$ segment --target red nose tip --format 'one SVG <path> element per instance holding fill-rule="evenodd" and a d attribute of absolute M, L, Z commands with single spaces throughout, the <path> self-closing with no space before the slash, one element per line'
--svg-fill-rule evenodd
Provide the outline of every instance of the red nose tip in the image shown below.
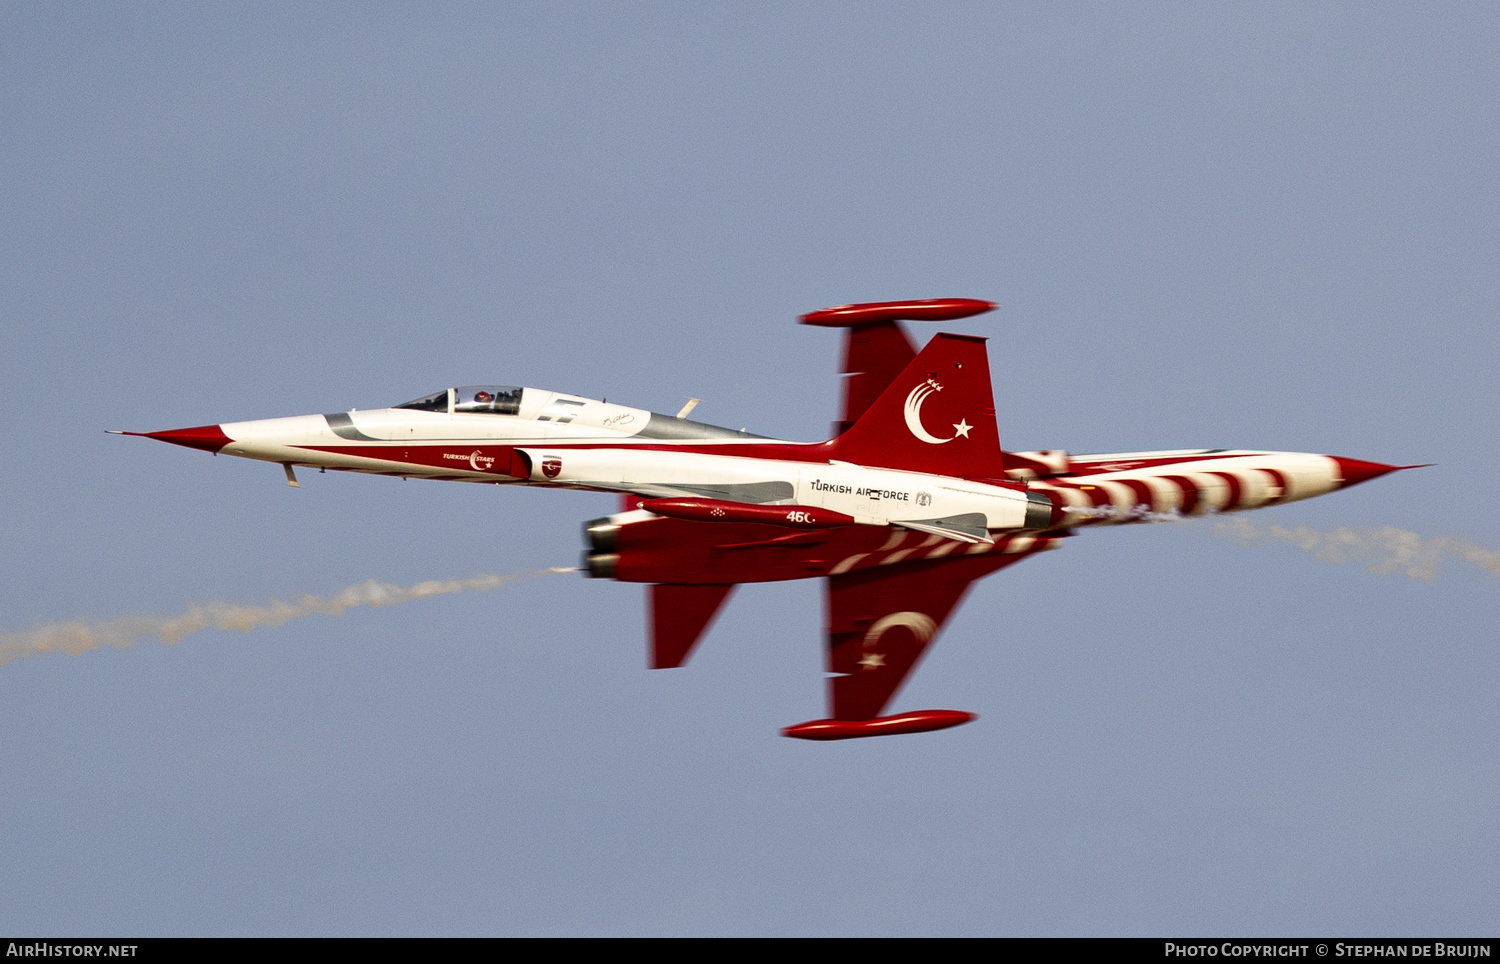
<path fill-rule="evenodd" d="M 219 424 L 147 433 L 140 433 L 147 437 L 183 446 L 216 453 L 232 441 L 228 436 L 223 433 Z"/>
<path fill-rule="evenodd" d="M 1396 466 L 1334 456 L 1333 458 L 1339 467 L 1341 479 L 1341 489 L 1382 476 L 1391 472 L 1407 468 L 1414 468 L 1422 466 Z"/>

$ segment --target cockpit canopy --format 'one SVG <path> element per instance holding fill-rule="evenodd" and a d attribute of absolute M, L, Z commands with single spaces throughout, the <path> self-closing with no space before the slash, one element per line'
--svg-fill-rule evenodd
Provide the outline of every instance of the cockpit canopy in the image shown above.
<path fill-rule="evenodd" d="M 447 413 L 465 413 L 515 415 L 519 413 L 523 391 L 522 387 L 506 386 L 476 386 L 451 388 L 400 404 L 394 408 Z"/>

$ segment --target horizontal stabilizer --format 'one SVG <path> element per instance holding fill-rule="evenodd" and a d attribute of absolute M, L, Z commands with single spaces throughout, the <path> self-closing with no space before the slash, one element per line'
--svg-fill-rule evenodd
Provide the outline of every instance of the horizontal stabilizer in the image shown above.
<path fill-rule="evenodd" d="M 701 637 L 733 589 L 733 585 L 702 585 L 657 584 L 650 586 L 651 634 L 651 669 L 676 668 L 685 663 L 692 648 Z"/>

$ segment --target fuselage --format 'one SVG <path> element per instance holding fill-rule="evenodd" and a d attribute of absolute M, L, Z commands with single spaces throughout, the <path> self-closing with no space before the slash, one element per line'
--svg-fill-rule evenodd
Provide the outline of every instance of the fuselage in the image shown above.
<path fill-rule="evenodd" d="M 216 452 L 299 467 L 483 483 L 543 485 L 631 494 L 646 498 L 691 497 L 754 505 L 785 505 L 824 508 L 847 515 L 863 526 L 966 516 L 979 531 L 1022 529 L 1037 499 L 1028 499 L 1025 483 L 1009 479 L 969 480 L 849 464 L 832 458 L 829 444 L 788 442 L 597 400 L 533 389 L 512 389 L 518 402 L 507 409 L 464 410 L 461 399 L 483 394 L 498 396 L 504 387 L 467 387 L 391 408 L 238 422 L 150 435 Z"/>
<path fill-rule="evenodd" d="M 644 499 L 689 498 L 759 506 L 810 507 L 841 513 L 862 526 L 901 526 L 936 537 L 932 550 L 949 540 L 990 545 L 999 534 L 1066 530 L 1075 526 L 1128 524 L 1177 515 L 1229 512 L 1309 498 L 1383 474 L 1392 466 L 1308 453 L 1208 449 L 1081 455 L 1047 451 L 1007 454 L 1004 478 L 964 478 L 858 465 L 836 459 L 835 441 L 799 444 L 602 401 L 537 389 L 502 386 L 470 386 L 443 391 L 391 408 L 237 422 L 155 433 L 150 437 L 230 455 L 299 467 L 479 483 L 557 486 L 626 494 Z M 1053 512 L 1038 512 L 1042 500 Z"/>

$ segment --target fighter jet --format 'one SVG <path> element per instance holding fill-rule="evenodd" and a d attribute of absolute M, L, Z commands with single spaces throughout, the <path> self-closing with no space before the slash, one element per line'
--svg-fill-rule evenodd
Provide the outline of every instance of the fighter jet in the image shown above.
<path fill-rule="evenodd" d="M 548 486 L 617 493 L 622 511 L 585 524 L 583 570 L 589 577 L 649 584 L 651 668 L 680 667 L 739 583 L 815 578 L 825 580 L 830 716 L 783 728 L 786 737 L 828 740 L 936 730 L 972 721 L 974 713 L 936 708 L 881 715 L 974 581 L 1054 547 L 1083 528 L 1254 509 L 1319 496 L 1406 467 L 1317 454 L 1211 449 L 1073 455 L 1061 450 L 1005 452 L 999 441 L 985 338 L 938 333 L 918 352 L 900 322 L 956 320 L 993 310 L 993 303 L 965 298 L 843 305 L 804 315 L 802 324 L 845 329 L 843 409 L 832 439 L 815 443 L 790 442 L 690 420 L 694 399 L 674 416 L 536 388 L 496 385 L 449 387 L 392 407 L 131 433 L 183 446 L 280 464 L 293 486 L 297 467 L 492 484 Z"/>

